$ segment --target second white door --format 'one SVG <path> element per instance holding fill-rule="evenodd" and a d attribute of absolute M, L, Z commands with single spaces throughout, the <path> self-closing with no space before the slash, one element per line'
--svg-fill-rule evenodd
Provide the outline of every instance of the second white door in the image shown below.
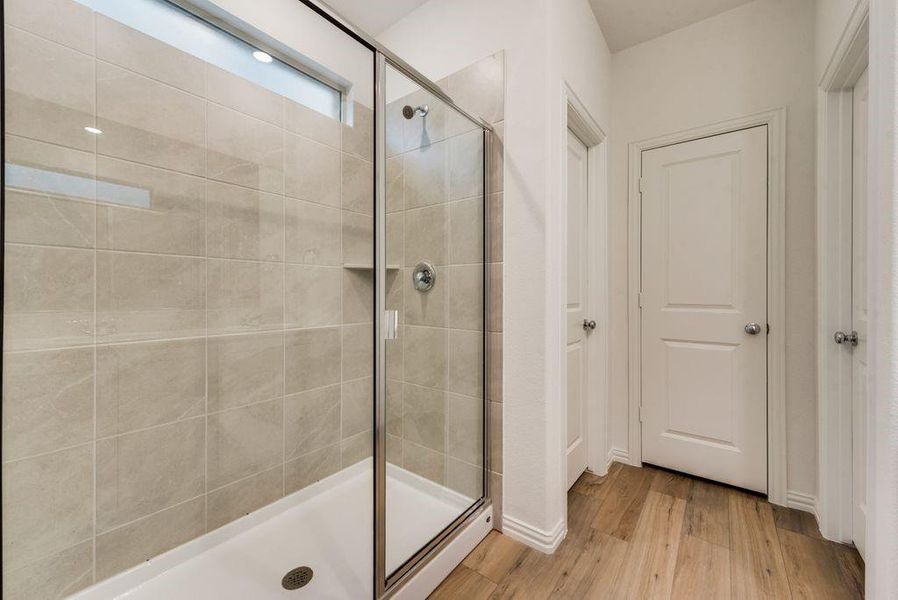
<path fill-rule="evenodd" d="M 566 312 L 567 334 L 566 356 L 567 372 L 567 472 L 569 489 L 587 467 L 587 378 L 588 374 L 587 359 L 588 327 L 583 326 L 588 320 L 588 278 L 587 243 L 588 151 L 583 142 L 569 130 L 566 159 L 567 193 L 567 293 Z"/>
<path fill-rule="evenodd" d="M 762 126 L 645 151 L 642 155 L 642 240 L 641 325 L 642 359 L 642 461 L 760 492 L 767 492 L 766 312 L 767 282 L 766 247 L 767 225 L 767 128 Z"/>

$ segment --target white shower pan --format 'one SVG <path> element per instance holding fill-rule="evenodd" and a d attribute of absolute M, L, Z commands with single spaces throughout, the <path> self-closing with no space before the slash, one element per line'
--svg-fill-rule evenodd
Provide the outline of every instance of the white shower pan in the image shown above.
<path fill-rule="evenodd" d="M 370 458 L 244 517 L 74 595 L 72 600 L 159 600 L 187 600 L 344 599 L 361 600 L 373 597 L 373 470 Z M 387 573 L 392 572 L 475 501 L 391 464 L 387 467 Z M 489 531 L 489 508 L 413 579 L 396 597 L 420 598 L 435 587 Z M 310 566 L 315 573 L 310 583 L 292 592 L 281 587 L 282 576 L 298 566 Z"/>

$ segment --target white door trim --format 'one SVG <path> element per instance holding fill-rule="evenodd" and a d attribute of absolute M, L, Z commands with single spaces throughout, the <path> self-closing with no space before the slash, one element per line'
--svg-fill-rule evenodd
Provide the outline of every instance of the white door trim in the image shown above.
<path fill-rule="evenodd" d="M 608 281 L 608 207 L 607 150 L 606 135 L 568 83 L 562 82 L 562 93 L 564 145 L 559 151 L 566 152 L 566 131 L 571 129 L 587 148 L 588 178 L 587 200 L 589 219 L 588 256 L 588 310 L 597 324 L 596 330 L 587 337 L 589 373 L 587 400 L 587 464 L 590 471 L 597 474 L 606 474 L 609 463 L 608 437 L 609 409 L 608 295 L 610 289 Z M 563 201 L 559 222 L 566 232 L 559 238 L 562 245 L 566 243 L 567 205 Z M 566 277 L 566 246 L 558 250 L 565 264 L 559 270 Z M 560 373 L 566 373 L 566 361 L 562 346 Z M 562 411 L 562 433 L 567 431 L 566 411 Z M 559 398 L 566 398 L 566 384 L 563 377 Z M 563 170 L 562 189 L 567 190 L 566 170 Z M 564 303 L 558 312 L 558 318 L 564 319 Z M 559 289 L 567 290 L 566 281 L 562 281 Z M 562 451 L 566 473 L 565 447 Z M 566 324 L 562 320 L 563 332 Z"/>
<path fill-rule="evenodd" d="M 868 65 L 869 30 L 869 6 L 866 0 L 857 3 L 819 85 L 818 98 L 817 240 L 818 317 L 817 322 L 818 450 L 818 494 L 816 510 L 822 536 L 835 541 L 850 542 L 853 536 L 852 523 L 852 412 L 851 395 L 852 367 L 850 354 L 833 342 L 833 332 L 851 325 L 852 218 L 851 211 L 852 188 L 853 86 Z"/>
<path fill-rule="evenodd" d="M 768 497 L 771 503 L 785 505 L 787 500 L 786 425 L 785 388 L 785 148 L 786 110 L 781 108 L 658 137 L 631 143 L 629 147 L 629 197 L 628 224 L 629 236 L 628 271 L 629 403 L 629 459 L 632 465 L 642 466 L 642 445 L 639 409 L 641 402 L 641 337 L 639 299 L 641 272 L 641 212 L 639 186 L 642 152 L 654 148 L 762 125 L 768 126 L 768 229 L 767 242 L 768 272 L 767 306 L 769 327 L 767 361 L 768 395 Z"/>

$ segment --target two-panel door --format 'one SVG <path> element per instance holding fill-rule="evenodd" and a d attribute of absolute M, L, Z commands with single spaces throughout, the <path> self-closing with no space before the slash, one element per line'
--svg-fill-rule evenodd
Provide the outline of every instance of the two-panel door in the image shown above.
<path fill-rule="evenodd" d="M 642 347 L 641 383 L 642 461 L 761 492 L 767 491 L 767 127 L 761 126 L 644 151 L 641 176 L 642 214 L 641 337 Z"/>

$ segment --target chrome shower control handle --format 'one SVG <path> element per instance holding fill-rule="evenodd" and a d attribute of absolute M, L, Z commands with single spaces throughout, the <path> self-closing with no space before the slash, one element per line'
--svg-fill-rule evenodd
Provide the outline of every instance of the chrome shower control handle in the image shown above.
<path fill-rule="evenodd" d="M 854 331 L 847 333 L 840 331 L 836 331 L 833 336 L 835 343 L 840 344 L 847 344 L 853 346 L 857 346 L 859 341 L 858 337 L 858 333 Z"/>
<path fill-rule="evenodd" d="M 761 331 L 761 325 L 755 322 L 750 322 L 745 325 L 744 330 L 746 334 L 753 335 L 758 335 Z"/>
<path fill-rule="evenodd" d="M 587 331 L 592 331 L 596 329 L 597 325 L 597 324 L 595 320 L 590 320 L 584 319 L 583 324 L 583 329 Z"/>

